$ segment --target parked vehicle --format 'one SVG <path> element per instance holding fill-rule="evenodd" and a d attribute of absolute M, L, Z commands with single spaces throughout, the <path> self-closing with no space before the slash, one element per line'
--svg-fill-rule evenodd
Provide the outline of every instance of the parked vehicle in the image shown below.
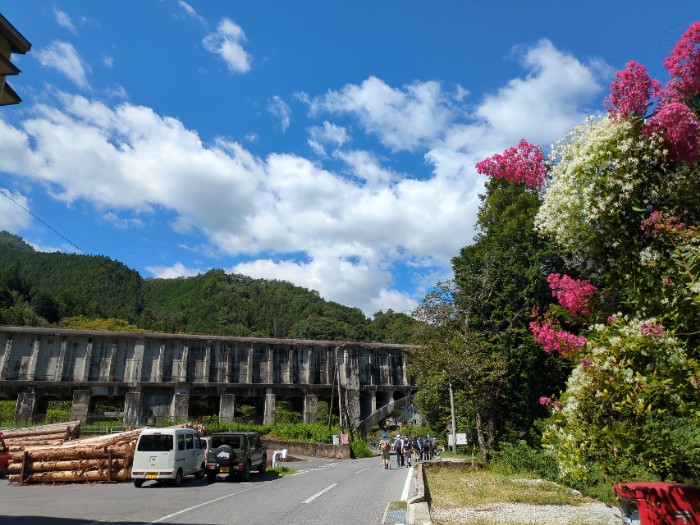
<path fill-rule="evenodd" d="M 219 432 L 211 434 L 206 464 L 206 473 L 208 482 L 215 482 L 218 475 L 226 475 L 228 480 L 237 479 L 248 481 L 252 470 L 256 470 L 261 474 L 265 472 L 267 464 L 267 451 L 257 432 Z"/>
<path fill-rule="evenodd" d="M 9 453 L 7 448 L 2 437 L 2 433 L 0 433 L 0 477 L 4 477 L 7 473 L 9 461 Z"/>
<path fill-rule="evenodd" d="M 200 478 L 205 475 L 205 444 L 197 435 L 196 430 L 189 428 L 147 428 L 142 431 L 137 442 L 132 471 L 132 478 L 136 487 L 141 487 L 146 480 L 164 481 L 168 480 L 179 486 L 184 477 L 190 475 Z"/>
<path fill-rule="evenodd" d="M 638 482 L 614 485 L 613 489 L 619 500 L 622 513 L 622 520 L 624 525 L 700 525 L 700 487 L 676 483 L 650 482 Z"/>

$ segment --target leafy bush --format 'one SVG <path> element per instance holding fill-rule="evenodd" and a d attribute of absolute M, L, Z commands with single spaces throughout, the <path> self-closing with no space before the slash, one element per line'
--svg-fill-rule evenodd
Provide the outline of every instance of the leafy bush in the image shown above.
<path fill-rule="evenodd" d="M 372 457 L 376 455 L 369 446 L 364 440 L 359 437 L 354 437 L 356 438 L 350 441 L 350 445 L 353 457 L 356 458 L 363 458 Z"/>
<path fill-rule="evenodd" d="M 557 462 L 543 450 L 531 448 L 525 440 L 520 440 L 515 443 L 502 442 L 499 449 L 493 453 L 491 464 L 497 470 L 503 471 L 506 473 L 528 473 L 538 475 L 536 476 L 555 481 L 558 479 L 558 469 Z"/>

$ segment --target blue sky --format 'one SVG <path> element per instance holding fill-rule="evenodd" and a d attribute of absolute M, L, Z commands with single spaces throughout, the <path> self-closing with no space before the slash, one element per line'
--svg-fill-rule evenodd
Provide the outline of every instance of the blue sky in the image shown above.
<path fill-rule="evenodd" d="M 71 0 L 0 0 L 0 12 L 33 44 L 30 53 L 11 57 L 23 73 L 7 80 L 24 101 L 20 105 L 0 107 L 0 228 L 21 236 L 39 250 L 105 255 L 138 271 L 145 278 L 195 275 L 213 268 L 260 278 L 285 280 L 317 292 L 326 299 L 361 308 L 368 315 L 386 309 L 409 313 L 436 282 L 451 277 L 450 259 L 473 239 L 476 213 L 484 183 L 473 164 L 523 139 L 546 146 L 591 114 L 600 113 L 615 71 L 634 58 L 664 83 L 668 78 L 662 62 L 685 29 L 700 15 L 699 0 L 674 0 L 663 5 L 642 0 L 563 2 L 368 0 L 339 1 Z"/>

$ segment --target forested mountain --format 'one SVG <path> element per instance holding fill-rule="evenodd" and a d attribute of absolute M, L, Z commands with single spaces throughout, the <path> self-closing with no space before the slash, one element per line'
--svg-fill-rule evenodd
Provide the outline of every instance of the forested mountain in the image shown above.
<path fill-rule="evenodd" d="M 134 328 L 152 331 L 310 339 L 371 341 L 396 343 L 409 341 L 413 318 L 390 311 L 376 313 L 373 319 L 368 319 L 359 309 L 324 300 L 317 292 L 298 287 L 284 281 L 255 279 L 241 275 L 231 275 L 216 269 L 194 277 L 167 279 L 143 279 L 138 272 L 106 257 L 37 252 L 20 238 L 6 232 L 0 232 L 0 324 L 20 325 L 96 326 L 97 320 L 101 320 L 100 326 L 130 325 Z"/>

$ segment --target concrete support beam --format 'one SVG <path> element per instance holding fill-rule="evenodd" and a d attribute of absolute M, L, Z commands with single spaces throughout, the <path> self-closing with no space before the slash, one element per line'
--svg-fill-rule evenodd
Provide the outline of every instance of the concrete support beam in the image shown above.
<path fill-rule="evenodd" d="M 263 425 L 275 423 L 275 407 L 276 397 L 272 388 L 267 388 L 266 392 L 264 410 L 264 414 Z"/>
<path fill-rule="evenodd" d="M 212 357 L 212 344 L 211 342 L 206 345 L 204 359 L 203 365 L 202 376 L 203 377 L 194 379 L 203 382 L 209 382 L 210 378 L 210 373 Z"/>
<path fill-rule="evenodd" d="M 166 345 L 161 343 L 159 347 L 159 352 L 155 368 L 156 374 L 156 381 L 162 381 L 164 372 L 165 359 Z"/>
<path fill-rule="evenodd" d="M 74 390 L 72 403 L 71 407 L 70 418 L 71 421 L 75 421 L 79 420 L 83 423 L 85 423 L 88 415 L 91 396 L 91 391 L 89 390 Z"/>
<path fill-rule="evenodd" d="M 304 423 L 316 423 L 317 419 L 318 407 L 318 396 L 314 395 L 306 395 L 304 399 L 303 420 Z"/>
<path fill-rule="evenodd" d="M 15 423 L 21 424 L 32 423 L 36 408 L 36 394 L 33 392 L 23 392 L 18 395 L 15 412 Z"/>
<path fill-rule="evenodd" d="M 138 426 L 142 424 L 141 418 L 142 408 L 142 391 L 131 391 L 126 393 L 125 397 L 124 416 L 124 426 Z"/>
<path fill-rule="evenodd" d="M 68 343 L 66 337 L 63 337 L 61 343 L 59 354 L 59 356 L 55 370 L 54 381 L 61 381 L 63 376 L 63 370 L 65 365 L 66 357 Z"/>
<path fill-rule="evenodd" d="M 190 394 L 182 392 L 176 392 L 173 397 L 172 407 L 171 414 L 172 419 L 176 422 L 181 422 L 187 420 L 189 416 L 189 404 Z"/>
<path fill-rule="evenodd" d="M 220 422 L 234 422 L 235 406 L 235 394 L 223 394 L 220 396 L 219 419 Z"/>
<path fill-rule="evenodd" d="M 89 374 L 91 366 L 92 361 L 93 349 L 94 344 L 92 339 L 89 339 L 87 344 L 86 353 L 83 369 L 81 372 L 81 377 L 77 378 L 77 380 L 88 381 L 89 379 Z"/>
<path fill-rule="evenodd" d="M 244 382 L 247 384 L 253 384 L 253 378 L 254 348 L 252 345 L 247 348 L 246 372 L 246 377 Z"/>

